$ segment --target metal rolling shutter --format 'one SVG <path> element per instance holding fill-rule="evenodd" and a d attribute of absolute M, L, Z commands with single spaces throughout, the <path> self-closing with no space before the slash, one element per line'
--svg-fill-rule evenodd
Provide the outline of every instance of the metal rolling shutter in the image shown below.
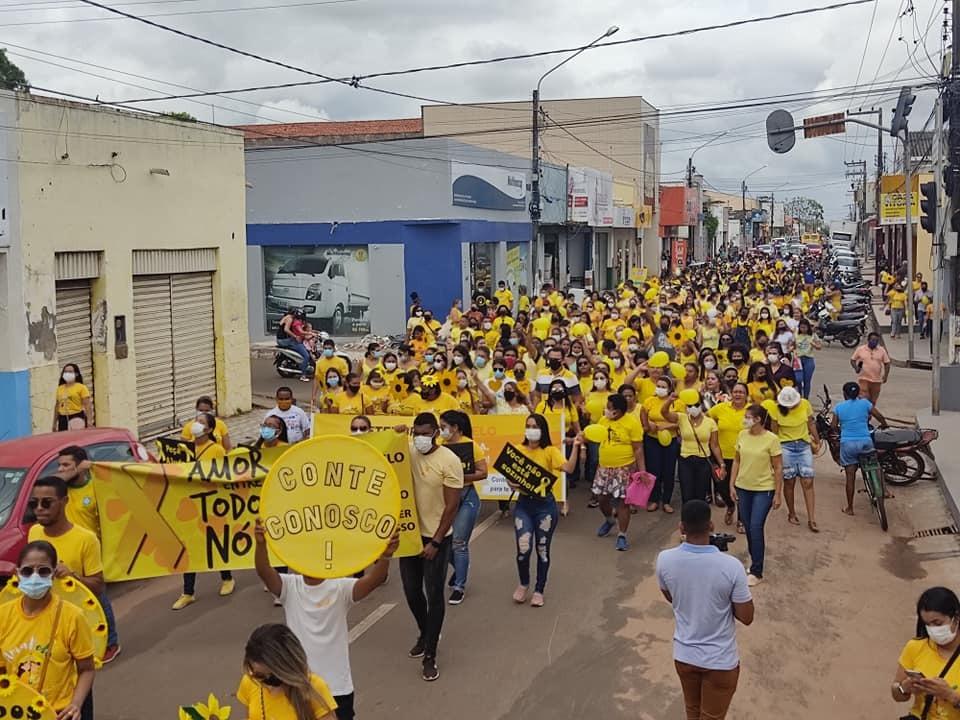
<path fill-rule="evenodd" d="M 134 306 L 134 346 L 136 361 L 138 408 L 138 429 L 141 437 L 159 433 L 174 427 L 177 420 L 174 407 L 174 370 L 171 283 L 170 275 L 155 276 L 136 276 L 133 282 Z"/>
<path fill-rule="evenodd" d="M 57 282 L 55 290 L 56 310 L 56 319 L 55 330 L 57 341 L 58 363 L 62 366 L 68 363 L 75 363 L 79 368 L 85 385 L 93 392 L 93 357 L 91 315 L 91 287 L 89 281 Z"/>
<path fill-rule="evenodd" d="M 171 275 L 174 370 L 174 391 L 176 418 L 181 422 L 194 415 L 196 399 L 204 395 L 209 396 L 216 401 L 216 372 L 212 276 L 209 272 Z"/>

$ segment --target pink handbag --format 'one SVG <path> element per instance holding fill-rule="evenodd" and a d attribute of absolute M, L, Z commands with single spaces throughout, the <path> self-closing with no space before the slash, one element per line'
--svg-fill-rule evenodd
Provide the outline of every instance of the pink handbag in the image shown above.
<path fill-rule="evenodd" d="M 629 483 L 626 490 L 625 499 L 626 504 L 638 507 L 645 507 L 647 504 L 652 493 L 656 479 L 654 475 L 645 471 L 638 471 L 631 474 Z"/>

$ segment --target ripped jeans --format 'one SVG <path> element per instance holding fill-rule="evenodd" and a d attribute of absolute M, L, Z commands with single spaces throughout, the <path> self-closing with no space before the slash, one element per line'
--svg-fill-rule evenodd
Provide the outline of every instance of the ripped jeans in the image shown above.
<path fill-rule="evenodd" d="M 469 543 L 477 518 L 480 508 L 480 500 L 474 485 L 470 483 L 461 493 L 460 505 L 452 527 L 453 531 L 452 548 L 450 563 L 454 569 L 454 576 L 451 585 L 454 589 L 465 590 L 470 561 L 469 550 Z"/>
<path fill-rule="evenodd" d="M 552 494 L 545 499 L 541 499 L 522 495 L 516 504 L 514 511 L 517 551 L 517 563 L 520 585 L 525 587 L 530 585 L 530 555 L 535 545 L 537 552 L 537 572 L 535 592 L 543 593 L 546 583 L 550 565 L 550 546 L 559 515 L 555 499 Z"/>

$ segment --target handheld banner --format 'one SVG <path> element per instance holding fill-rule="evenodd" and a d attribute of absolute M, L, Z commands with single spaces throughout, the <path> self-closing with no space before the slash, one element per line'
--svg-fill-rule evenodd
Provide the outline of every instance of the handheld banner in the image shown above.
<path fill-rule="evenodd" d="M 488 477 L 474 484 L 481 500 L 508 500 L 514 493 L 501 473 L 491 466 L 492 461 L 497 458 L 508 443 L 522 441 L 527 415 L 470 415 L 474 435 L 472 439 L 482 450 L 488 465 Z M 317 413 L 313 417 L 313 431 L 315 435 L 325 434 L 350 435 L 350 415 Z M 397 436 L 392 430 L 397 425 L 412 426 L 413 416 L 379 416 L 369 416 L 373 432 L 361 437 L 368 439 L 381 435 Z M 564 427 L 560 415 L 546 415 L 553 443 L 559 446 L 564 438 Z M 560 482 L 554 482 L 552 490 L 557 502 L 566 501 L 566 488 L 565 475 L 561 475 Z"/>
<path fill-rule="evenodd" d="M 95 656 L 98 661 L 103 658 L 107 645 L 107 621 L 102 607 L 98 599 L 85 585 L 74 578 L 68 577 L 55 580 L 52 589 L 52 594 L 56 597 L 77 607 L 91 630 L 95 652 Z M 20 599 L 22 595 L 18 589 L 18 578 L 14 575 L 0 591 L 0 602 Z M 5 717 L 0 714 L 0 720 Z"/>
<path fill-rule="evenodd" d="M 56 714 L 48 704 L 45 698 L 31 687 L 13 675 L 3 674 L 0 678 L 0 718 L 6 718 L 22 720 L 55 720 Z"/>
<path fill-rule="evenodd" d="M 460 459 L 464 474 L 474 473 L 476 469 L 475 464 L 474 447 L 473 443 L 462 442 L 462 443 L 443 444 L 445 447 L 453 452 Z"/>
<path fill-rule="evenodd" d="M 556 482 L 557 476 L 551 473 L 524 455 L 512 445 L 508 443 L 503 449 L 494 464 L 494 468 L 499 472 L 523 494 L 535 497 L 545 498 Z"/>
<path fill-rule="evenodd" d="M 289 447 L 271 466 L 262 491 L 260 511 L 269 547 L 282 563 L 304 575 L 321 578 L 344 577 L 363 570 L 382 554 L 399 523 L 400 505 L 400 490 L 396 475 L 389 462 L 370 444 L 354 438 L 327 435 L 315 437 Z"/>
<path fill-rule="evenodd" d="M 196 459 L 195 444 L 192 442 L 177 438 L 167 437 L 157 438 L 157 458 L 160 463 L 169 463 L 192 462 Z"/>

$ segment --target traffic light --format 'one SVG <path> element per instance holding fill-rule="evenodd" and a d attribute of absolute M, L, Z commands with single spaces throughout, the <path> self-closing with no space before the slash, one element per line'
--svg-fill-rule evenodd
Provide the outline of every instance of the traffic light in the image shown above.
<path fill-rule="evenodd" d="M 920 200 L 921 214 L 920 225 L 932 235 L 936 235 L 937 215 L 937 183 L 932 181 L 920 184 L 921 199 Z"/>
<path fill-rule="evenodd" d="M 910 87 L 902 87 L 891 123 L 890 133 L 892 137 L 899 137 L 902 131 L 906 130 L 907 126 L 907 119 L 911 111 L 916 98 L 912 92 Z"/>

